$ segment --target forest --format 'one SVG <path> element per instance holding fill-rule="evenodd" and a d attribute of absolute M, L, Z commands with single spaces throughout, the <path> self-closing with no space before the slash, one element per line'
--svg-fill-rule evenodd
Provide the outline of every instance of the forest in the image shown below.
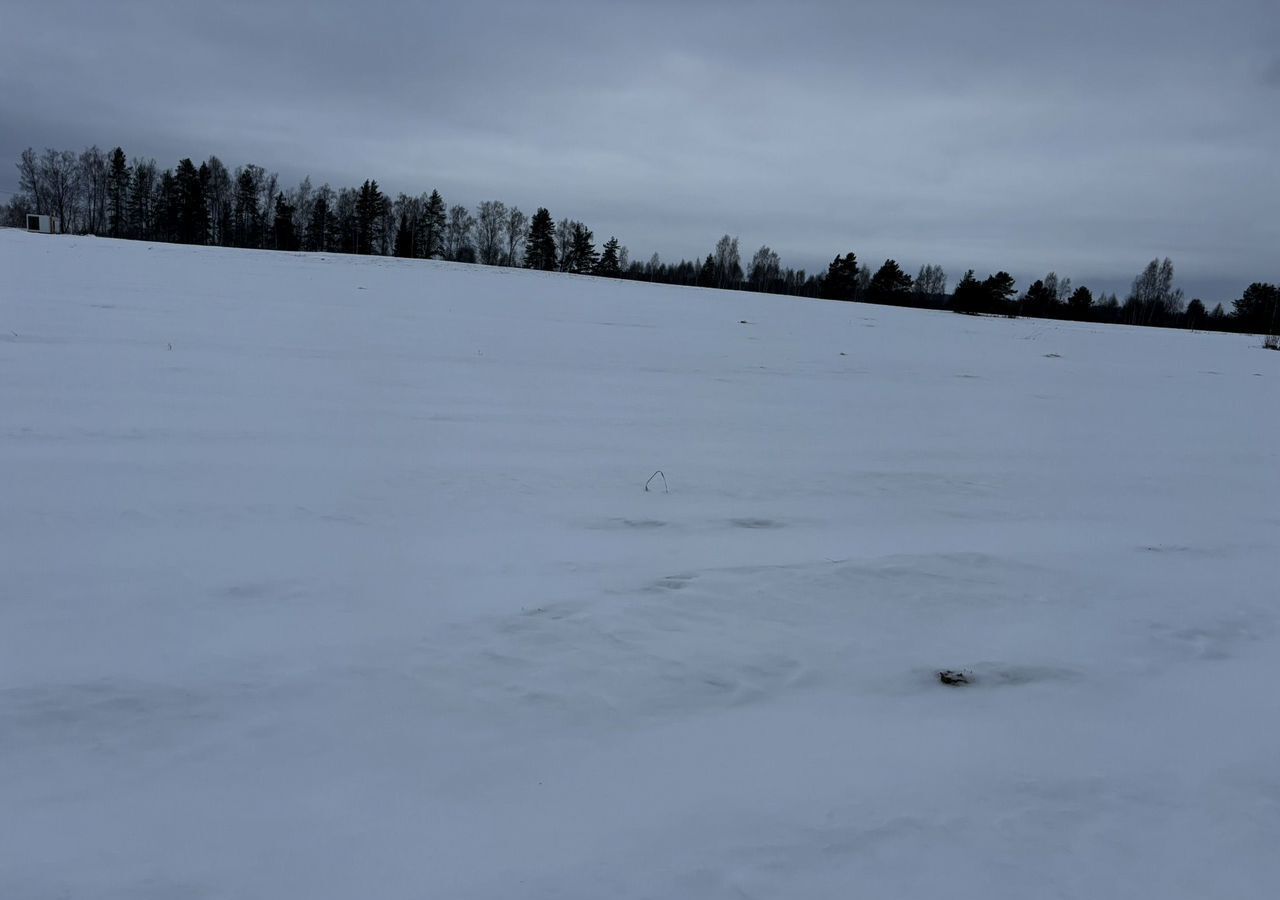
<path fill-rule="evenodd" d="M 544 270 L 683 285 L 954 311 L 958 313 L 1054 318 L 1094 322 L 1268 334 L 1268 347 L 1276 347 L 1280 286 L 1254 281 L 1227 309 L 1218 302 L 1210 310 L 1200 298 L 1186 299 L 1175 285 L 1173 261 L 1153 259 L 1136 275 L 1126 298 L 1098 293 L 1052 271 L 1020 290 L 1013 276 L 999 270 L 980 279 L 969 269 L 949 289 L 949 277 L 939 265 L 923 264 L 914 277 L 891 258 L 876 267 L 861 263 L 853 251 L 837 253 L 824 273 L 784 267 L 777 253 L 762 245 L 744 266 L 737 237 L 722 235 L 705 257 L 664 263 L 655 252 L 646 261 L 635 257 L 612 235 L 597 248 L 597 238 L 587 223 L 568 218 L 555 219 L 544 206 L 530 215 L 499 200 L 482 201 L 473 210 L 462 204 L 449 205 L 438 191 L 388 196 L 372 178 L 355 187 L 314 186 L 308 177 L 290 189 L 260 165 L 246 164 L 230 169 L 215 155 L 197 164 L 189 157 L 162 171 L 154 159 L 127 156 L 120 146 L 106 153 L 94 145 L 82 151 L 26 149 L 18 162 L 19 190 L 0 210 L 0 224 L 22 228 L 29 213 L 57 216 L 64 232 L 137 240 L 272 250 L 381 255 Z"/>

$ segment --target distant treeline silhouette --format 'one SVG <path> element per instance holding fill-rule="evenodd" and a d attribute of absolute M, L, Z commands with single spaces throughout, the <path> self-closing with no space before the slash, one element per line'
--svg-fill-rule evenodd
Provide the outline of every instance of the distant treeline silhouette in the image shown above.
<path fill-rule="evenodd" d="M 665 264 L 655 252 L 647 261 L 634 260 L 614 236 L 597 249 L 594 233 L 584 222 L 563 218 L 556 222 L 545 207 L 530 216 L 499 201 L 483 201 L 473 211 L 462 205 L 448 206 L 438 191 L 390 199 L 371 178 L 358 187 L 313 186 L 308 177 L 292 189 L 282 189 L 277 175 L 253 164 L 230 170 L 214 155 L 198 165 L 186 157 L 173 169 L 160 170 L 153 159 L 128 159 L 119 146 L 107 154 L 94 145 L 81 152 L 26 149 L 18 162 L 20 191 L 0 209 L 0 223 L 23 227 L 27 213 L 55 215 L 66 232 L 140 240 L 275 250 L 370 254 L 508 266 L 675 284 L 985 314 L 1275 334 L 1280 288 L 1271 283 L 1253 282 L 1227 312 L 1220 302 L 1210 311 L 1198 297 L 1185 304 L 1169 259 L 1151 261 L 1137 277 L 1123 303 L 1115 294 L 1097 294 L 1051 272 L 1019 293 L 1014 279 L 1002 270 L 979 280 L 970 269 L 948 293 L 948 277 L 939 265 L 923 265 L 914 278 L 890 258 L 874 271 L 850 252 L 836 256 L 823 274 L 782 266 L 778 254 L 762 245 L 743 269 L 737 238 L 724 235 L 704 259 Z"/>

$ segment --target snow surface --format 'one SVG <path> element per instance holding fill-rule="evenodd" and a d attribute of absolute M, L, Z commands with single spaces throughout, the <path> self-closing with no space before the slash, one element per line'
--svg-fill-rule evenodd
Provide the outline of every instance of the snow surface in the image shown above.
<path fill-rule="evenodd" d="M 1248 337 L 984 318 L 423 262 L 190 248 L 0 231 L 0 898 L 784 898 L 1275 897 L 1280 881 L 1279 357 Z M 938 668 L 971 670 L 972 687 L 940 686 Z"/>

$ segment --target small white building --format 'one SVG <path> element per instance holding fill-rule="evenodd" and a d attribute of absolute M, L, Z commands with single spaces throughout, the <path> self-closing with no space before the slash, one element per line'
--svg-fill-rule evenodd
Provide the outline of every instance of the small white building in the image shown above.
<path fill-rule="evenodd" d="M 58 218 L 50 215 L 44 215 L 28 214 L 26 218 L 26 230 L 30 232 L 35 232 L 49 234 L 56 234 L 60 233 L 60 222 Z"/>

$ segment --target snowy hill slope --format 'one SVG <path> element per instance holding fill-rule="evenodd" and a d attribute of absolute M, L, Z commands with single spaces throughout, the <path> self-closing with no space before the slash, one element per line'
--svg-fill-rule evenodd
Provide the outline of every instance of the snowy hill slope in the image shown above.
<path fill-rule="evenodd" d="M 992 319 L 421 262 L 180 247 L 0 232 L 0 896 L 19 898 L 423 898 L 1270 897 L 1280 882 L 1279 510 L 1279 358 L 1247 337 Z M 947 689 L 932 676 L 939 667 L 971 670 L 973 686 Z M 660 468 L 671 492 L 641 487 Z"/>

